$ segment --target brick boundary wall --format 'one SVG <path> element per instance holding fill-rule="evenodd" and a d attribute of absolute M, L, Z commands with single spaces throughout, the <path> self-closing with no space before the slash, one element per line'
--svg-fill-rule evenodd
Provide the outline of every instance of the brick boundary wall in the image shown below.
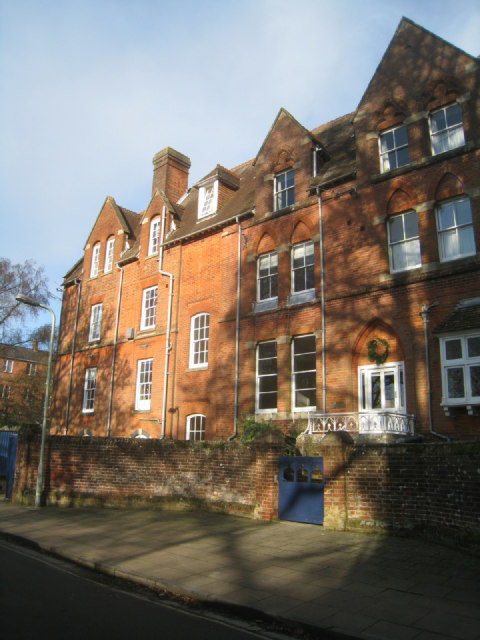
<path fill-rule="evenodd" d="M 325 480 L 325 527 L 354 530 L 361 528 L 388 530 L 394 533 L 417 533 L 453 544 L 480 549 L 480 441 L 451 443 L 441 442 L 392 444 L 354 443 L 347 434 L 332 433 L 323 438 L 305 435 L 298 442 L 304 455 L 323 455 Z"/>
<path fill-rule="evenodd" d="M 283 449 L 282 439 L 269 434 L 263 441 L 247 446 L 238 442 L 196 443 L 173 441 L 50 436 L 46 440 L 45 493 L 47 504 L 63 506 L 94 505 L 180 509 L 197 507 L 269 520 L 278 515 L 278 459 Z M 451 443 L 357 444 L 339 434 L 330 434 L 321 440 L 305 435 L 299 442 L 304 455 L 323 455 L 325 480 L 325 527 L 331 529 L 378 529 L 401 533 L 419 533 L 464 546 L 480 546 L 480 442 Z M 39 439 L 19 436 L 13 500 L 18 503 L 33 503 L 38 459 Z"/>
<path fill-rule="evenodd" d="M 45 457 L 44 500 L 48 505 L 69 506 L 117 506 L 186 509 L 196 507 L 270 520 L 277 515 L 278 501 L 278 458 L 283 448 L 283 437 L 268 435 L 253 445 L 244 445 L 238 442 L 221 442 L 217 443 L 143 439 L 50 436 L 46 438 Z M 40 442 L 38 438 L 19 436 L 12 501 L 18 504 L 32 504 L 35 492 Z"/>

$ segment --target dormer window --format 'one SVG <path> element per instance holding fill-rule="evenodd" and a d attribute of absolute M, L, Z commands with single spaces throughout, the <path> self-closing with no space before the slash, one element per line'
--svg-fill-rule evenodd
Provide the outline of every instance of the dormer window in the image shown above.
<path fill-rule="evenodd" d="M 292 168 L 275 176 L 274 187 L 274 210 L 277 211 L 294 204 L 294 172 Z"/>
<path fill-rule="evenodd" d="M 454 103 L 431 113 L 429 119 L 432 150 L 433 156 L 462 146 L 465 144 L 461 107 L 458 103 Z"/>
<path fill-rule="evenodd" d="M 99 269 L 100 251 L 100 242 L 94 245 L 92 252 L 91 264 L 90 277 L 92 278 L 97 277 Z"/>
<path fill-rule="evenodd" d="M 158 253 L 159 248 L 160 226 L 160 217 L 155 217 L 157 218 L 153 218 L 150 224 L 150 230 L 148 251 L 148 255 L 153 255 Z"/>
<path fill-rule="evenodd" d="M 216 179 L 213 183 L 199 188 L 198 217 L 200 219 L 206 217 L 215 213 L 217 209 L 218 195 L 218 182 Z"/>
<path fill-rule="evenodd" d="M 407 126 L 401 125 L 380 134 L 379 141 L 380 154 L 381 172 L 384 173 L 406 165 L 410 163 L 408 144 Z"/>

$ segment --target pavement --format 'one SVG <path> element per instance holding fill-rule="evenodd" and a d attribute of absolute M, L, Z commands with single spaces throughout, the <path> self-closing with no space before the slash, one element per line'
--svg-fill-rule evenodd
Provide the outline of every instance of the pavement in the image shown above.
<path fill-rule="evenodd" d="M 30 541 L 42 549 L 99 571 L 138 582 L 146 586 L 207 601 L 243 607 L 278 618 L 362 639 L 403 640 L 480 640 L 480 557 L 422 540 L 365 534 L 327 531 L 320 526 L 280 521 L 266 522 L 214 513 L 147 510 L 43 508 L 39 509 L 13 505 L 6 501 L 0 503 L 0 534 Z"/>

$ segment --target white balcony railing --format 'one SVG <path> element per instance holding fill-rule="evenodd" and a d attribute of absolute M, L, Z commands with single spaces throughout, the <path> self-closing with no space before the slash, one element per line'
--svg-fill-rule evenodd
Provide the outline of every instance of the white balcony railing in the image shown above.
<path fill-rule="evenodd" d="M 410 415 L 386 412 L 372 412 L 370 413 L 358 412 L 335 414 L 321 414 L 312 412 L 309 415 L 306 433 L 326 433 L 332 431 L 344 431 L 363 434 L 367 433 L 384 434 L 414 435 L 414 416 Z"/>

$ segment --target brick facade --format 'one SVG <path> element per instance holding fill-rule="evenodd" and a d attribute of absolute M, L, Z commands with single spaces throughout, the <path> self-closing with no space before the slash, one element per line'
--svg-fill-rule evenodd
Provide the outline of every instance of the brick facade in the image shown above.
<path fill-rule="evenodd" d="M 414 416 L 416 433 L 461 438 L 477 435 L 480 400 L 480 302 L 479 298 L 480 184 L 478 60 L 403 18 L 356 111 L 309 131 L 282 108 L 254 159 L 230 171 L 220 165 L 187 191 L 189 158 L 168 147 L 154 157 L 153 195 L 144 212 L 137 214 L 118 206 L 110 196 L 105 201 L 85 245 L 84 256 L 65 277 L 51 428 L 52 434 L 189 438 L 224 439 L 236 434 L 241 415 L 255 415 L 285 428 L 306 426 L 308 413 L 379 412 Z M 446 113 L 454 120 L 444 151 L 434 153 L 433 116 Z M 141 324 L 145 291 L 156 286 L 155 319 L 147 329 Z M 262 266 L 279 272 L 263 282 L 277 287 L 273 295 L 259 294 Z M 102 305 L 100 336 L 91 340 L 92 306 Z M 403 145 L 384 136 L 398 128 L 407 140 L 408 159 L 395 153 Z M 429 367 L 427 372 L 422 306 L 428 308 Z M 451 349 L 463 348 L 463 357 L 449 362 L 444 350 L 451 335 Z M 114 239 L 113 267 L 108 271 L 105 252 L 109 239 Z M 91 273 L 95 247 L 99 247 L 98 272 Z M 371 348 L 386 349 L 384 362 Z M 465 207 L 454 215 L 448 207 Z M 379 154 L 390 143 L 391 154 Z M 261 349 L 271 354 L 261 361 Z M 96 381 L 86 382 L 89 370 Z"/>

